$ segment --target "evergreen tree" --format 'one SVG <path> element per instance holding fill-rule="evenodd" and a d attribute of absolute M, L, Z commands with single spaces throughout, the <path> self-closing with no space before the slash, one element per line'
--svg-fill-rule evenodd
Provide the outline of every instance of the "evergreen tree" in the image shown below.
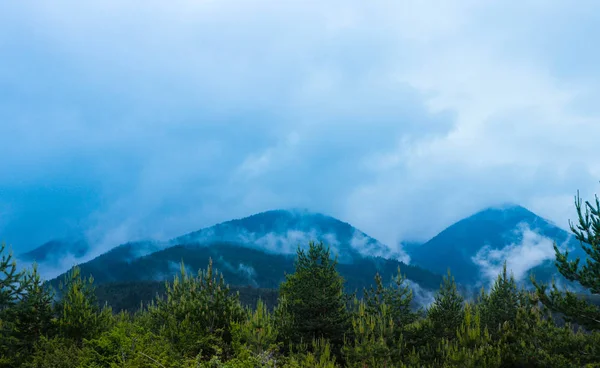
<path fill-rule="evenodd" d="M 501 359 L 500 350 L 494 345 L 490 336 L 486 328 L 481 325 L 481 320 L 479 312 L 469 304 L 466 304 L 463 314 L 464 318 L 457 331 L 455 340 L 450 340 L 443 338 L 439 348 L 442 359 L 436 366 L 446 367 L 475 368 L 492 368 L 501 366 Z"/>
<path fill-rule="evenodd" d="M 367 307 L 364 301 L 354 300 L 359 307 L 352 319 L 352 331 L 351 338 L 347 338 L 342 351 L 347 367 L 404 367 L 401 363 L 404 346 L 401 334 L 396 333 L 396 327 L 392 315 L 391 309 L 386 303 L 381 303 L 377 305 L 377 311 Z"/>
<path fill-rule="evenodd" d="M 578 256 L 575 260 L 568 260 L 568 249 L 563 254 L 554 243 L 557 270 L 568 280 L 576 282 L 595 296 L 600 294 L 600 201 L 596 195 L 594 206 L 589 201 L 585 201 L 585 212 L 582 208 L 582 201 L 578 193 L 575 199 L 575 205 L 578 217 L 578 222 L 576 226 L 570 222 L 571 231 L 575 234 L 576 239 L 580 241 L 581 246 L 588 256 L 584 264 L 580 266 L 581 260 Z M 532 276 L 532 281 L 535 286 L 541 302 L 552 311 L 561 313 L 567 321 L 576 323 L 590 330 L 600 331 L 600 308 L 579 297 L 574 293 L 569 291 L 561 292 L 553 280 L 551 291 L 547 292 L 547 285 L 536 283 Z"/>
<path fill-rule="evenodd" d="M 19 301 L 22 297 L 27 286 L 26 271 L 18 271 L 16 262 L 13 258 L 12 252 L 5 253 L 6 251 L 6 245 L 3 241 L 0 245 L 0 311 L 10 307 Z"/>
<path fill-rule="evenodd" d="M 214 355 L 228 353 L 224 351 L 231 342 L 231 324 L 243 320 L 243 310 L 239 302 L 239 296 L 231 293 L 221 274 L 213 269 L 212 259 L 205 270 L 199 270 L 197 276 L 188 273 L 182 261 L 180 275 L 175 277 L 172 283 L 166 283 L 166 295 L 157 297 L 156 302 L 149 307 L 149 317 L 150 328 L 156 333 L 166 338 L 181 357 L 194 358 L 200 361 L 207 359 Z"/>
<path fill-rule="evenodd" d="M 434 302 L 427 311 L 427 318 L 431 320 L 434 330 L 435 335 L 439 338 L 445 338 L 452 341 L 456 336 L 457 329 L 463 321 L 464 315 L 463 303 L 464 299 L 458 292 L 454 279 L 448 270 L 447 276 L 444 276 L 443 282 L 435 296 Z"/>
<path fill-rule="evenodd" d="M 247 308 L 245 320 L 234 323 L 232 327 L 233 343 L 235 351 L 238 356 L 247 352 L 262 366 L 268 366 L 275 365 L 276 361 L 274 358 L 275 353 L 278 347 L 277 342 L 278 331 L 277 331 L 273 317 L 268 311 L 265 304 L 259 299 L 255 309 Z"/>
<path fill-rule="evenodd" d="M 399 332 L 407 325 L 415 321 L 418 314 L 412 311 L 413 294 L 412 290 L 406 283 L 406 278 L 400 272 L 400 268 L 398 268 L 397 275 L 392 278 L 392 282 L 388 285 L 384 285 L 380 275 L 376 273 L 375 280 L 376 285 L 364 290 L 364 299 L 369 313 L 374 315 L 381 311 L 381 305 L 385 304 L 389 307 L 388 315 L 393 321 L 397 331 Z"/>
<path fill-rule="evenodd" d="M 12 362 L 13 366 L 20 366 L 33 352 L 34 346 L 39 340 L 43 336 L 47 337 L 52 334 L 54 317 L 52 308 L 53 296 L 48 287 L 43 283 L 37 270 L 37 266 L 34 264 L 32 270 L 26 273 L 24 278 L 26 287 L 25 285 L 24 295 L 22 301 L 11 308 L 5 311 L 6 316 L 11 322 L 11 329 L 5 332 L 5 342 L 10 341 L 6 347 L 12 357 Z"/>
<path fill-rule="evenodd" d="M 512 274 L 508 276 L 506 261 L 501 274 L 499 274 L 488 295 L 483 291 L 477 306 L 481 314 L 481 318 L 483 326 L 487 327 L 492 336 L 498 336 L 501 326 L 505 323 L 514 323 L 516 319 L 518 309 L 523 296 L 519 291 L 516 283 Z"/>
<path fill-rule="evenodd" d="M 82 345 L 84 339 L 91 339 L 97 337 L 105 330 L 110 327 L 109 322 L 113 312 L 108 308 L 101 309 L 98 305 L 93 285 L 93 277 L 85 278 L 81 278 L 80 267 L 75 267 L 67 273 L 64 280 L 59 287 L 61 294 L 60 300 L 55 306 L 56 312 L 58 316 L 58 328 L 61 336 L 65 338 L 70 339 L 78 345 Z"/>
<path fill-rule="evenodd" d="M 337 353 L 343 342 L 343 338 L 349 326 L 349 315 L 346 308 L 347 299 L 343 291 L 343 279 L 336 270 L 337 260 L 330 259 L 330 251 L 321 243 L 310 242 L 308 250 L 298 249 L 294 273 L 286 275 L 286 280 L 281 284 L 280 295 L 286 300 L 287 308 L 291 318 L 291 331 L 290 341 L 296 344 L 301 342 L 308 343 L 316 339 L 323 338 L 331 342 L 333 350 Z"/>

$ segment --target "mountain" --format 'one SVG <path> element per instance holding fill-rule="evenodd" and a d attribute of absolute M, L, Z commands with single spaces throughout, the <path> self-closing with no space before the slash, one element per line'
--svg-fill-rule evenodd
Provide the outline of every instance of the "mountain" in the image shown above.
<path fill-rule="evenodd" d="M 271 210 L 240 219 L 228 221 L 173 239 L 172 244 L 183 244 L 217 242 L 215 241 L 249 244 L 254 248 L 278 254 L 295 254 L 298 245 L 306 245 L 310 240 L 321 241 L 329 245 L 333 253 L 337 254 L 341 263 L 347 263 L 365 256 L 396 258 L 403 256 L 398 253 L 392 253 L 387 246 L 350 225 L 330 216 L 305 210 Z"/>
<path fill-rule="evenodd" d="M 43 244 L 40 246 L 28 252 L 19 255 L 19 259 L 27 262 L 48 263 L 55 262 L 69 256 L 75 258 L 82 258 L 89 250 L 89 245 L 85 240 L 79 239 L 63 239 L 61 240 L 52 240 Z"/>
<path fill-rule="evenodd" d="M 457 282 L 473 285 L 478 285 L 488 281 L 490 269 L 497 270 L 506 255 L 511 253 L 522 269 L 529 260 L 534 263 L 532 271 L 545 281 L 556 274 L 552 242 L 556 242 L 559 246 L 567 246 L 571 249 L 576 249 L 575 255 L 582 255 L 577 241 L 566 231 L 521 206 L 507 205 L 500 207 L 488 208 L 452 225 L 421 246 L 412 248 L 409 252 L 412 264 L 420 266 L 437 273 L 446 273 L 449 267 Z"/>
<path fill-rule="evenodd" d="M 442 277 L 421 268 L 407 265 L 394 258 L 388 259 L 379 256 L 395 256 L 385 245 L 348 224 L 327 215 L 297 210 L 274 210 L 223 223 L 178 237 L 168 242 L 140 242 L 123 244 L 80 266 L 83 275 L 92 274 L 96 284 L 170 279 L 179 271 L 182 260 L 188 270 L 194 272 L 207 266 L 209 258 L 213 260 L 215 267 L 223 273 L 227 282 L 232 285 L 249 285 L 262 288 L 276 288 L 288 272 L 293 272 L 296 247 L 306 247 L 311 240 L 322 241 L 331 247 L 333 253 L 338 256 L 340 273 L 345 277 L 349 290 L 361 289 L 371 284 L 376 272 L 380 272 L 384 278 L 389 279 L 399 267 L 409 280 L 428 290 L 438 289 Z M 51 281 L 56 284 L 63 279 L 62 275 Z"/>

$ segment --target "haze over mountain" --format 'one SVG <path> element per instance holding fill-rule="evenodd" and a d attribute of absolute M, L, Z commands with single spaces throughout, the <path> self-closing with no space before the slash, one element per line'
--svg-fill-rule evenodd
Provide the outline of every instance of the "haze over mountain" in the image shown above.
<path fill-rule="evenodd" d="M 529 273 L 534 272 L 546 282 L 556 271 L 554 265 L 555 253 L 553 247 L 555 241 L 561 250 L 568 246 L 574 256 L 585 256 L 578 242 L 566 231 L 521 206 L 515 205 L 504 205 L 483 210 L 448 227 L 423 245 L 411 248 L 410 254 L 411 262 L 437 273 L 445 273 L 449 267 L 458 282 L 470 285 L 488 285 L 500 273 L 504 260 L 517 279 L 527 282 Z"/>
<path fill-rule="evenodd" d="M 138 4 L 113 0 L 86 2 L 67 0 L 51 6 L 21 1 L 3 2 L 0 9 L 0 35 L 11 35 L 0 40 L 0 135 L 3 139 L 0 165 L 0 238 L 21 254 L 30 246 L 82 232 L 96 255 L 130 240 L 169 239 L 197 228 L 273 208 L 306 207 L 347 220 L 389 246 L 407 239 L 427 240 L 448 225 L 490 204 L 510 199 L 563 226 L 573 212 L 572 197 L 579 188 L 585 198 L 592 198 L 600 172 L 600 163 L 594 159 L 600 128 L 598 101 L 600 94 L 600 52 L 594 47 L 598 26 L 598 3 L 586 2 L 588 9 L 565 2 L 503 2 L 410 0 L 397 2 L 347 1 L 192 1 L 148 2 L 141 17 Z"/>
<path fill-rule="evenodd" d="M 205 268 L 210 257 L 214 262 L 216 267 L 224 273 L 227 281 L 233 285 L 248 285 L 265 288 L 275 288 L 283 281 L 285 273 L 293 272 L 297 247 L 307 248 L 309 241 L 321 241 L 330 246 L 333 255 L 338 257 L 340 271 L 347 281 L 347 287 L 351 290 L 359 290 L 370 285 L 376 273 L 380 272 L 384 279 L 390 279 L 399 269 L 412 282 L 418 293 L 423 288 L 422 300 L 428 298 L 427 293 L 437 289 L 441 281 L 441 275 L 401 262 L 406 256 L 390 251 L 387 246 L 350 225 L 332 217 L 303 210 L 273 210 L 222 223 L 181 236 L 167 242 L 134 242 L 123 244 L 96 258 L 80 265 L 83 275 L 92 274 L 97 284 L 113 282 L 159 280 L 171 279 L 180 269 L 180 262 L 184 262 L 186 269 L 194 273 L 201 268 Z M 57 283 L 63 276 L 59 276 L 52 282 Z"/>

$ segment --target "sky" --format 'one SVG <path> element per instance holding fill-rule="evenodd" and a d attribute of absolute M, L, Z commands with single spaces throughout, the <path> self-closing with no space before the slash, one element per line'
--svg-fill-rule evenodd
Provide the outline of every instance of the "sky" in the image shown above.
<path fill-rule="evenodd" d="M 0 238 L 21 252 L 55 238 L 84 235 L 100 251 L 134 239 L 166 239 L 221 222 L 276 208 L 305 208 L 338 217 L 392 247 L 402 240 L 426 240 L 459 219 L 497 203 L 518 203 L 567 229 L 567 221 L 576 217 L 572 199 L 578 190 L 589 200 L 599 188 L 600 94 L 600 2 L 590 0 L 456 1 L 411 0 L 251 1 L 56 1 L 49 3 L 23 1 L 3 2 L 0 6 Z"/>

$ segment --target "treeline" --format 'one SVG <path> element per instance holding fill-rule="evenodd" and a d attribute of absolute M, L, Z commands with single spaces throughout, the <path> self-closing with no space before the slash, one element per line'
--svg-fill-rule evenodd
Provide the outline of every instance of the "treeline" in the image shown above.
<path fill-rule="evenodd" d="M 535 291 L 520 289 L 505 268 L 489 292 L 482 290 L 475 302 L 465 302 L 450 273 L 444 278 L 433 304 L 426 309 L 414 310 L 411 306 L 413 294 L 400 272 L 389 281 L 375 275 L 373 286 L 363 291 L 361 298 L 344 292 L 344 281 L 337 269 L 337 263 L 323 244 L 311 243 L 307 250 L 298 250 L 293 273 L 288 274 L 279 289 L 277 305 L 271 310 L 259 299 L 254 307 L 243 306 L 238 293 L 232 293 L 221 275 L 213 269 L 212 262 L 197 274 L 189 274 L 182 265 L 180 274 L 165 286 L 165 293 L 134 313 L 113 313 L 110 307 L 99 307 L 92 278 L 82 277 L 78 268 L 71 270 L 55 295 L 40 278 L 35 268 L 27 272 L 18 272 L 15 264 L 2 246 L 0 270 L 0 367 L 7 367 L 312 367 L 582 367 L 600 367 L 600 309 L 571 293 L 534 283 Z M 578 223 L 572 230 L 590 256 L 585 265 L 570 261 L 556 248 L 558 269 L 565 278 L 577 282 L 596 295 L 600 289 L 600 202 L 594 207 L 586 201 L 585 214 L 577 198 Z M 550 316 L 559 312 L 569 323 L 559 327 Z M 571 321 L 582 328 L 574 328 Z"/>

